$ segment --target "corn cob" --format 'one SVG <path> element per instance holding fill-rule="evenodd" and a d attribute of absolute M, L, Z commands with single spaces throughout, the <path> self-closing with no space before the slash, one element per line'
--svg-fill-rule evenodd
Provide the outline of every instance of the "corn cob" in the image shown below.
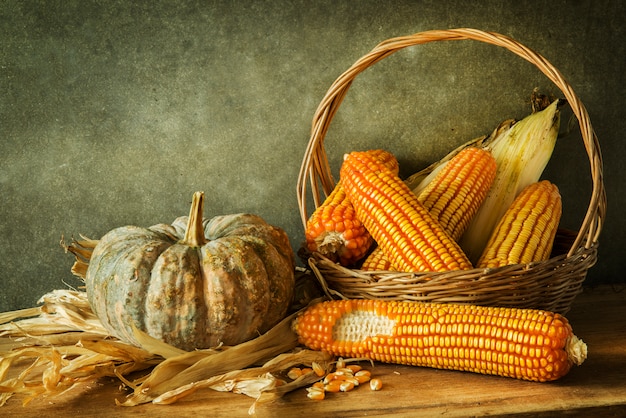
<path fill-rule="evenodd" d="M 510 129 L 505 129 L 499 134 L 485 142 L 484 146 L 488 147 L 496 160 L 497 172 L 493 185 L 479 210 L 470 223 L 460 242 L 461 246 L 471 261 L 475 264 L 480 257 L 495 227 L 515 198 L 523 188 L 538 181 L 552 154 L 558 134 L 560 123 L 559 99 L 555 101 L 543 110 L 534 113 L 512 125 Z"/>
<path fill-rule="evenodd" d="M 488 150 L 474 147 L 467 147 L 454 156 L 438 173 L 430 183 L 418 194 L 418 199 L 455 242 L 459 240 L 472 218 L 478 210 L 489 190 L 494 179 L 496 171 L 496 162 Z M 394 270 L 392 263 L 382 253 L 382 249 L 378 246 L 366 259 L 360 269 L 365 270 Z"/>
<path fill-rule="evenodd" d="M 511 264 L 527 263 L 549 259 L 562 211 L 561 197 L 557 186 L 545 180 L 531 184 L 523 189 L 502 218 L 493 233 L 476 267 L 488 267 L 493 268 Z"/>
<path fill-rule="evenodd" d="M 412 192 L 400 179 L 383 164 L 372 156 L 362 152 L 354 152 L 345 156 L 340 174 L 347 197 L 353 204 L 356 214 L 394 266 L 403 271 L 440 271 L 470 269 L 471 265 L 456 242 L 454 242 Z"/>
<path fill-rule="evenodd" d="M 489 190 L 496 174 L 496 161 L 488 150 L 474 147 L 468 147 L 461 151 L 443 168 L 435 178 L 418 196 L 419 200 L 455 241 L 459 240 L 471 220 L 478 210 Z"/>
<path fill-rule="evenodd" d="M 318 252 L 332 260 L 336 261 L 345 266 L 349 266 L 364 256 L 369 249 L 373 241 L 369 233 L 355 215 L 353 207 L 346 195 L 340 180 L 322 205 L 317 208 L 307 222 L 305 230 L 306 248 L 312 252 Z M 371 150 L 366 152 L 378 159 L 397 175 L 399 169 L 397 159 L 390 153 L 383 150 Z"/>
<path fill-rule="evenodd" d="M 365 259 L 360 267 L 361 270 L 370 271 L 398 271 L 392 264 L 388 257 L 384 253 L 381 247 L 377 246 Z"/>
<path fill-rule="evenodd" d="M 312 305 L 296 317 L 292 326 L 301 343 L 311 349 L 324 351 L 336 356 L 363 358 L 384 362 L 490 374 L 535 381 L 549 381 L 558 379 L 567 374 L 573 364 L 581 365 L 587 354 L 587 346 L 574 335 L 567 319 L 558 314 L 539 310 L 458 305 L 358 299 L 354 300 L 328 301 Z"/>

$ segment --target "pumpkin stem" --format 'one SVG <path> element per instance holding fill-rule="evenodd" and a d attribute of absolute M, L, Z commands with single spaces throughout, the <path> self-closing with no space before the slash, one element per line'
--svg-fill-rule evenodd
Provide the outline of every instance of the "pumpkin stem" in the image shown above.
<path fill-rule="evenodd" d="M 203 210 L 204 192 L 195 192 L 192 199 L 192 202 L 184 238 L 180 243 L 193 247 L 200 247 L 208 242 L 204 234 L 204 230 L 202 222 L 203 218 Z"/>

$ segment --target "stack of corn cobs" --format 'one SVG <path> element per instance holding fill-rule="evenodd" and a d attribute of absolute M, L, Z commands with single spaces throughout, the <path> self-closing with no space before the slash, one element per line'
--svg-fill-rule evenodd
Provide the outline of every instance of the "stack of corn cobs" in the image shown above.
<path fill-rule="evenodd" d="M 404 182 L 398 176 L 398 162 L 392 154 L 381 149 L 346 154 L 340 173 L 340 180 L 333 191 L 308 221 L 305 233 L 308 250 L 315 251 L 345 266 L 371 270 L 430 272 L 499 266 L 545 260 L 549 258 L 561 215 L 561 199 L 557 186 L 546 180 L 539 179 L 552 154 L 559 129 L 559 101 L 555 100 L 549 106 L 499 130 L 479 146 L 462 146 L 428 169 L 428 174 L 417 174 Z"/>
<path fill-rule="evenodd" d="M 309 251 L 316 251 L 344 266 L 365 270 L 427 272 L 497 267 L 545 260 L 549 258 L 561 215 L 561 199 L 557 186 L 546 180 L 539 180 L 553 152 L 560 124 L 559 99 L 515 123 L 502 124 L 487 140 L 460 147 L 439 162 L 404 181 L 398 177 L 398 161 L 387 151 L 375 150 L 347 154 L 341 167 L 340 180 L 326 200 L 310 217 L 306 230 L 306 244 Z M 555 380 L 565 375 L 573 364 L 581 364 L 586 356 L 586 345 L 574 335 L 568 321 L 559 314 L 538 310 L 390 301 L 346 300 L 324 302 L 311 307 L 296 319 L 294 327 L 304 345 L 340 356 L 364 357 L 380 361 L 471 371 L 538 381 Z"/>

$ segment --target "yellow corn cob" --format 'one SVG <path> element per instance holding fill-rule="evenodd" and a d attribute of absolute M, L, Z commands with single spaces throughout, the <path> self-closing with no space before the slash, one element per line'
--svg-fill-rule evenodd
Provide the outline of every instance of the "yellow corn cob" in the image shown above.
<path fill-rule="evenodd" d="M 332 260 L 336 261 L 345 266 L 351 265 L 365 255 L 369 249 L 373 241 L 370 234 L 356 217 L 351 202 L 347 198 L 340 180 L 327 199 L 316 209 L 307 222 L 305 230 L 305 236 L 307 249 L 312 252 L 317 251 Z M 393 172 L 397 174 L 399 169 L 397 159 L 390 153 L 383 150 L 371 150 L 366 152 L 379 160 Z"/>
<path fill-rule="evenodd" d="M 493 233 L 476 267 L 488 267 L 493 268 L 511 264 L 522 264 L 549 259 L 562 211 L 561 197 L 557 186 L 545 180 L 532 184 L 523 189 L 502 218 Z"/>
<path fill-rule="evenodd" d="M 360 358 L 364 357 L 375 361 L 465 371 L 503 376 L 535 381 L 555 380 L 567 374 L 573 364 L 580 365 L 586 358 L 587 346 L 574 335 L 567 319 L 558 314 L 536 310 L 444 304 L 437 304 L 359 299 L 323 302 L 311 306 L 294 319 L 293 327 L 301 343 L 311 349 L 324 351 L 336 356 Z"/>
<path fill-rule="evenodd" d="M 438 173 L 430 183 L 418 194 L 418 199 L 449 235 L 454 241 L 458 241 L 469 223 L 478 210 L 488 192 L 495 177 L 496 169 L 495 159 L 488 150 L 474 147 L 467 147 L 454 156 Z M 378 246 L 366 259 L 360 269 L 365 270 L 394 270 L 392 264 L 382 253 L 382 249 Z"/>
<path fill-rule="evenodd" d="M 432 181 L 451 159 L 455 157 L 459 152 L 468 147 L 474 147 L 486 149 L 486 144 L 505 132 L 516 122 L 512 119 L 508 119 L 500 123 L 493 131 L 490 135 L 484 135 L 466 142 L 450 152 L 440 160 L 433 163 L 429 166 L 410 176 L 405 180 L 405 184 L 418 196 Z"/>
<path fill-rule="evenodd" d="M 409 188 L 381 162 L 364 152 L 354 152 L 345 156 L 340 174 L 347 197 L 352 202 L 358 219 L 362 222 L 394 266 L 403 271 L 441 271 L 467 269 L 472 267 L 458 245 L 449 236 L 418 200 Z"/>
<path fill-rule="evenodd" d="M 398 271 L 393 266 L 388 257 L 386 257 L 383 251 L 380 247 L 376 247 L 365 259 L 362 264 L 360 268 L 361 270 L 372 271 Z"/>
<path fill-rule="evenodd" d="M 511 129 L 506 129 L 483 145 L 489 148 L 496 160 L 497 168 L 496 178 L 480 209 L 474 217 L 460 241 L 461 246 L 471 261 L 476 264 L 483 251 L 495 227 L 515 198 L 523 188 L 538 181 L 552 154 L 558 134 L 560 123 L 559 100 L 556 100 L 543 110 L 532 114 L 512 125 Z"/>
<path fill-rule="evenodd" d="M 418 199 L 449 234 L 453 240 L 458 241 L 482 203 L 487 194 L 496 175 L 496 161 L 488 150 L 472 147 L 468 147 L 461 151 L 444 167 L 430 184 L 419 194 Z"/>

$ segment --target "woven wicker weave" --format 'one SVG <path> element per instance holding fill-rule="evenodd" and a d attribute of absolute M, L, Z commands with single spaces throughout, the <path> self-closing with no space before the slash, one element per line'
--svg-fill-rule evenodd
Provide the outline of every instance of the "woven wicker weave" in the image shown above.
<path fill-rule="evenodd" d="M 314 206 L 318 207 L 335 186 L 323 142 L 331 121 L 356 76 L 370 66 L 401 49 L 434 41 L 473 40 L 503 47 L 533 64 L 560 89 L 578 120 L 582 138 L 589 159 L 592 182 L 592 193 L 588 209 L 579 230 L 569 236 L 560 234 L 554 247 L 564 248 L 563 253 L 547 261 L 523 265 L 513 265 L 495 269 L 478 269 L 437 273 L 409 273 L 351 270 L 334 263 L 318 253 L 311 254 L 308 260 L 309 266 L 328 293 L 345 298 L 378 298 L 412 300 L 431 302 L 466 303 L 544 309 L 564 313 L 568 311 L 573 300 L 580 291 L 588 269 L 596 263 L 598 239 L 606 211 L 606 199 L 602 175 L 602 162 L 599 144 L 584 106 L 559 71 L 540 55 L 510 38 L 499 34 L 472 29 L 453 29 L 421 32 L 413 35 L 386 40 L 358 60 L 333 83 L 320 103 L 314 116 L 311 135 L 300 170 L 297 187 L 297 195 L 303 227 L 307 219 L 307 196 L 312 197 Z"/>

